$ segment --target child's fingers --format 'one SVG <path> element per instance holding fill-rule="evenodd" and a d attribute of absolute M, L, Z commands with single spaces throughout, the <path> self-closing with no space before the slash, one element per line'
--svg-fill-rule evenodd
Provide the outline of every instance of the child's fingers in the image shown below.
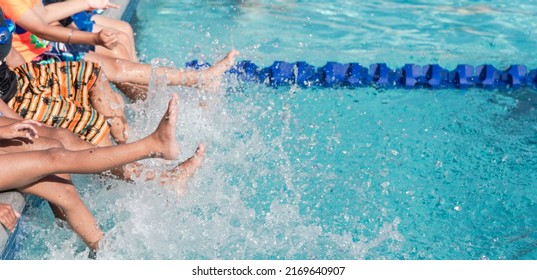
<path fill-rule="evenodd" d="M 32 124 L 22 123 L 17 127 L 17 130 L 25 134 L 24 135 L 24 136 L 30 139 L 34 138 L 38 138 L 38 134 L 37 130 Z"/>

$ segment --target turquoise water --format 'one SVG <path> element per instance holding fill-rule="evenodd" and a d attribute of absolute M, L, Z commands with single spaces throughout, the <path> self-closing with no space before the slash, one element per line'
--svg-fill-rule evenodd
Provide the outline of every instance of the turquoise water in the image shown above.
<path fill-rule="evenodd" d="M 227 79 L 225 91 L 218 94 L 201 93 L 196 90 L 161 86 L 161 77 L 154 77 L 152 96 L 147 102 L 128 105 L 133 139 L 147 134 L 156 123 L 171 92 L 179 92 L 181 113 L 178 136 L 182 144 L 183 158 L 187 158 L 201 141 L 208 146 L 206 160 L 190 182 L 186 194 L 177 196 L 172 187 L 144 181 L 131 184 L 90 176 L 79 176 L 75 178 L 85 200 L 106 232 L 99 258 L 114 259 L 537 259 L 537 193 L 535 189 L 537 160 L 537 109 L 536 91 L 529 89 L 508 92 L 480 90 L 377 90 L 372 88 L 338 89 L 282 87 L 274 88 Z M 522 1 L 369 1 L 365 5 L 343 0 L 330 3 L 318 1 L 141 1 L 134 22 L 138 48 L 143 59 L 154 64 L 180 65 L 195 58 L 213 62 L 233 47 L 241 51 L 241 58 L 266 67 L 276 60 L 304 61 L 320 67 L 328 61 L 369 63 L 384 62 L 393 68 L 409 63 L 437 63 L 451 70 L 459 63 L 473 64 L 490 63 L 501 69 L 516 63 L 537 67 L 532 51 L 536 42 L 534 17 L 537 7 Z M 67 229 L 56 225 L 47 207 L 34 207 L 23 219 L 19 259 L 85 259 L 87 251 L 79 239 Z M 148 166 L 163 166 L 160 161 L 145 161 Z"/>

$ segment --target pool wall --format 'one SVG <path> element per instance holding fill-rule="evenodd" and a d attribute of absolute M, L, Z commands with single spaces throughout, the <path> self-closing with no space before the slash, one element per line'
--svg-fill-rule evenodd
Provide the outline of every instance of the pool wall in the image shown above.
<path fill-rule="evenodd" d="M 14 233 L 10 233 L 2 226 L 0 226 L 0 259 L 5 260 L 14 259 L 17 248 L 16 240 L 17 230 L 20 226 L 18 225 Z M 139 0 L 117 0 L 113 2 L 121 6 L 117 9 L 106 10 L 104 14 L 110 17 L 120 19 L 129 22 L 134 15 Z M 11 204 L 14 209 L 20 213 L 24 213 L 23 209 L 27 203 L 24 197 L 21 193 L 14 191 L 9 191 L 5 192 L 0 192 L 0 203 Z"/>

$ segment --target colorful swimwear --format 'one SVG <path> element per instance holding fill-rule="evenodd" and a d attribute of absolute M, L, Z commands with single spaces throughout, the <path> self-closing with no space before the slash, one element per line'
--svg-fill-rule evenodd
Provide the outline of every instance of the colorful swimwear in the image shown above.
<path fill-rule="evenodd" d="M 12 47 L 11 40 L 11 31 L 13 30 L 13 26 L 10 26 L 9 21 L 5 20 L 2 10 L 0 10 L 0 33 L 3 39 L 0 43 L 0 98 L 6 102 L 10 100 L 17 92 L 16 79 L 16 75 L 11 71 L 9 69 L 6 63 L 6 58 L 10 51 Z"/>
<path fill-rule="evenodd" d="M 96 82 L 100 69 L 96 64 L 89 62 L 57 62 L 43 65 L 28 63 L 13 69 L 18 78 L 18 92 L 8 103 L 9 107 L 26 119 L 32 119 L 56 127 L 66 128 L 78 135 L 84 140 L 97 145 L 108 133 L 110 128 L 106 118 L 95 110 L 91 105 L 89 92 Z"/>
<path fill-rule="evenodd" d="M 0 44 L 0 96 L 8 105 L 12 109 L 26 119 L 33 119 L 52 126 L 66 128 L 77 134 L 83 139 L 94 144 L 98 143 L 108 135 L 110 128 L 106 118 L 91 107 L 89 93 L 96 81 L 100 70 L 99 66 L 90 62 L 65 62 L 40 65 L 30 63 L 19 66 L 12 71 L 7 67 L 5 60 L 12 47 L 10 37 L 5 42 Z M 9 27 L 0 8 L 0 33 L 3 28 Z"/>
<path fill-rule="evenodd" d="M 14 97 L 18 90 L 17 85 L 17 76 L 13 72 L 9 70 L 5 62 L 6 61 L 2 61 L 0 65 L 0 98 L 6 103 Z"/>
<path fill-rule="evenodd" d="M 87 52 L 95 51 L 95 46 L 82 44 L 74 44 L 52 43 L 52 49 L 48 52 L 46 54 L 45 58 L 49 59 L 54 58 L 60 61 L 73 61 L 82 60 Z M 93 15 L 102 13 L 102 10 L 96 10 L 92 11 L 82 11 L 59 22 L 66 28 L 69 24 L 74 23 L 79 31 L 92 32 L 95 22 L 91 19 Z M 43 4 L 46 5 L 66 1 L 64 0 L 43 0 Z"/>
<path fill-rule="evenodd" d="M 11 48 L 12 34 L 15 29 L 15 24 L 10 20 L 5 20 L 2 12 L 1 15 L 3 21 L 0 27 L 0 45 L 4 45 L 9 44 Z"/>
<path fill-rule="evenodd" d="M 14 25 L 13 27 L 13 22 L 9 20 L 6 20 L 3 12 L 0 8 L 0 27 L 1 33 L 4 33 L 4 37 L 5 41 L 1 43 L 0 44 L 0 61 L 5 61 L 5 60 L 7 56 L 10 52 L 12 48 L 12 37 L 11 32 L 13 31 Z"/>
<path fill-rule="evenodd" d="M 93 31 L 93 27 L 95 23 L 92 19 L 91 21 L 92 16 L 96 14 L 97 14 L 101 13 L 97 11 L 83 11 L 71 16 L 71 17 L 79 30 L 88 32 L 92 32 Z"/>
<path fill-rule="evenodd" d="M 41 64 L 53 62 L 66 61 L 80 61 L 84 60 L 85 54 L 90 51 L 94 51 L 95 47 L 90 45 L 80 44 L 67 44 L 59 42 L 51 42 L 50 45 L 52 46 L 50 50 L 46 52 L 35 58 L 34 58 L 33 62 Z"/>
<path fill-rule="evenodd" d="M 17 26 L 13 35 L 13 47 L 22 55 L 26 62 L 30 62 L 36 57 L 49 50 L 48 41 L 44 40 L 25 30 L 19 26 Z M 12 20 L 16 23 L 23 14 L 34 7 L 38 0 L 0 0 L 0 8 L 4 11 L 5 17 Z"/>

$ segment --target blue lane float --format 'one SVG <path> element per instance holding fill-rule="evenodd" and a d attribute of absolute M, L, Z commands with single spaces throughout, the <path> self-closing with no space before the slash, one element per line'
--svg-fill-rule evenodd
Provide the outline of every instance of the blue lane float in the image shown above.
<path fill-rule="evenodd" d="M 263 68 L 248 60 L 239 62 L 227 72 L 234 75 L 240 80 L 260 83 L 274 87 L 296 85 L 303 87 L 317 86 L 322 87 L 352 87 L 399 88 L 411 89 L 416 88 L 441 89 L 451 88 L 464 89 L 472 88 L 495 89 L 516 89 L 522 87 L 537 88 L 537 69 L 530 70 L 524 65 L 512 65 L 503 71 L 489 64 L 474 66 L 466 64 L 461 64 L 451 71 L 436 64 L 421 65 L 411 64 L 406 64 L 400 68 L 392 69 L 385 63 L 377 63 L 366 66 L 356 63 L 349 63 L 327 62 L 323 67 L 316 67 L 303 61 L 295 62 L 275 61 L 272 65 Z M 210 66 L 206 63 L 201 64 L 193 60 L 185 65 L 191 68 L 200 68 Z"/>

